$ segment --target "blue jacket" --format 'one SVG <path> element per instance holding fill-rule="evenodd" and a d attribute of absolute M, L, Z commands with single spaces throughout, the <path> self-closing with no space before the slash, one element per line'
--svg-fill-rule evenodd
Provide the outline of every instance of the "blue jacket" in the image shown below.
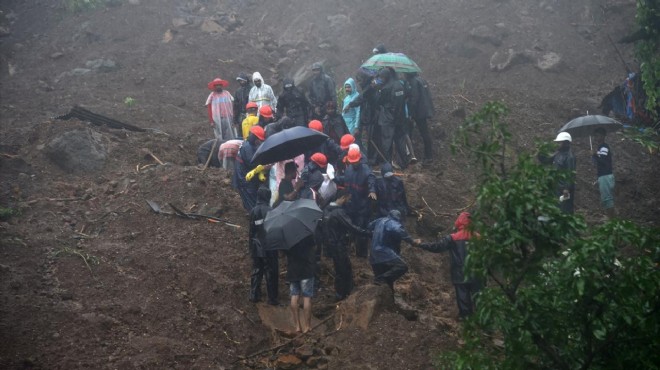
<path fill-rule="evenodd" d="M 352 135 L 359 127 L 360 113 L 360 106 L 355 107 L 349 108 L 346 112 L 342 113 L 344 120 L 349 131 Z M 352 89 L 352 93 L 350 95 L 346 95 L 343 101 L 343 105 L 342 109 L 346 107 L 355 99 L 359 96 L 356 84 L 353 78 L 348 78 L 344 84 L 344 85 L 350 85 Z"/>
<path fill-rule="evenodd" d="M 236 161 L 232 178 L 232 186 L 235 188 L 244 187 L 250 183 L 258 189 L 259 183 L 258 176 L 256 176 L 248 183 L 245 178 L 248 172 L 254 169 L 257 165 L 252 163 L 252 159 L 258 147 L 255 143 L 256 137 L 251 133 L 247 140 L 243 142 L 236 157 Z"/>
<path fill-rule="evenodd" d="M 367 229 L 373 232 L 371 250 L 369 259 L 371 265 L 390 261 L 396 259 L 400 259 L 400 244 L 403 239 L 412 244 L 413 240 L 398 220 L 388 216 L 377 219 L 373 221 L 368 225 Z"/>

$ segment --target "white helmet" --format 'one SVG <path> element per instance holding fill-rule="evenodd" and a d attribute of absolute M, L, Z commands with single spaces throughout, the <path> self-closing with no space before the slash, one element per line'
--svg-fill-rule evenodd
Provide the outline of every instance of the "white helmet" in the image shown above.
<path fill-rule="evenodd" d="M 567 141 L 572 142 L 572 138 L 570 134 L 566 132 L 560 132 L 554 141 L 556 142 Z"/>

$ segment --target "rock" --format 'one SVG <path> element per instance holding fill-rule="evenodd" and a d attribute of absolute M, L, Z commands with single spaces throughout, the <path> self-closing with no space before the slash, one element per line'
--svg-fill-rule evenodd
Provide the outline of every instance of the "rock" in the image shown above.
<path fill-rule="evenodd" d="M 267 304 L 258 304 L 257 308 L 260 319 L 263 325 L 270 328 L 272 330 L 287 333 L 295 333 L 295 325 L 293 322 L 291 312 L 289 307 L 272 306 Z M 319 320 L 312 316 L 312 327 L 318 324 Z"/>
<path fill-rule="evenodd" d="M 503 27 L 498 27 L 494 30 L 489 27 L 485 25 L 481 25 L 472 29 L 469 34 L 475 41 L 482 43 L 486 43 L 491 44 L 495 46 L 500 46 L 503 40 L 507 35 L 507 30 Z"/>
<path fill-rule="evenodd" d="M 310 345 L 306 344 L 295 350 L 295 354 L 304 360 L 309 358 L 313 356 L 314 354 L 313 348 Z"/>
<path fill-rule="evenodd" d="M 556 71 L 562 66 L 562 61 L 561 57 L 558 53 L 552 52 L 548 52 L 540 57 L 537 61 L 536 67 L 542 71 L 547 72 L 552 71 Z"/>
<path fill-rule="evenodd" d="M 380 312 L 384 310 L 392 310 L 394 306 L 393 294 L 389 287 L 384 285 L 367 285 L 357 290 L 352 294 L 343 302 L 338 310 L 337 317 L 343 317 L 342 327 L 358 327 L 366 330 L 374 317 Z"/>
<path fill-rule="evenodd" d="M 64 54 L 61 52 L 54 52 L 56 53 L 52 53 L 50 56 L 51 59 L 57 59 L 61 58 Z"/>
<path fill-rule="evenodd" d="M 421 22 L 417 22 L 419 23 L 415 23 L 408 26 L 408 28 L 413 29 L 415 29 L 420 27 L 425 23 Z"/>
<path fill-rule="evenodd" d="M 101 58 L 102 59 L 90 60 L 85 63 L 86 67 L 99 72 L 104 72 L 104 73 L 116 71 L 120 68 L 115 61 L 109 59 L 105 59 Z"/>
<path fill-rule="evenodd" d="M 225 29 L 216 22 L 210 19 L 205 19 L 201 26 L 201 30 L 208 33 L 224 33 Z"/>
<path fill-rule="evenodd" d="M 168 43 L 173 40 L 174 35 L 173 31 L 169 29 L 168 29 L 163 36 L 162 41 L 164 43 Z"/>
<path fill-rule="evenodd" d="M 296 58 L 298 55 L 298 51 L 295 49 L 290 49 L 286 51 L 286 53 L 287 57 L 292 58 Z"/>
<path fill-rule="evenodd" d="M 10 28 L 4 27 L 0 27 L 0 37 L 9 36 L 11 33 L 9 29 Z"/>
<path fill-rule="evenodd" d="M 275 367 L 279 369 L 293 369 L 297 367 L 302 364 L 302 360 L 299 358 L 295 356 L 290 354 L 286 354 L 277 358 L 275 361 Z"/>
<path fill-rule="evenodd" d="M 172 21 L 172 25 L 175 27 L 181 27 L 189 25 L 189 23 L 186 19 L 182 18 L 174 18 Z"/>
<path fill-rule="evenodd" d="M 413 280 L 409 286 L 408 296 L 410 300 L 416 301 L 419 300 L 424 299 L 426 296 L 426 290 L 422 284 L 418 281 L 417 280 Z"/>
<path fill-rule="evenodd" d="M 329 360 L 325 357 L 321 356 L 312 356 L 314 357 L 309 357 L 306 361 L 306 365 L 310 367 L 317 367 L 320 365 L 327 364 Z"/>
<path fill-rule="evenodd" d="M 67 73 L 65 73 L 71 76 L 81 76 L 89 73 L 93 70 L 85 68 L 84 68 L 74 68 L 74 69 Z"/>
<path fill-rule="evenodd" d="M 102 135 L 89 129 L 85 129 L 66 132 L 56 137 L 51 141 L 47 145 L 44 152 L 49 159 L 64 170 L 71 173 L 94 172 L 99 170 L 104 166 L 107 156 L 107 152 L 102 140 Z"/>
<path fill-rule="evenodd" d="M 329 21 L 330 25 L 330 27 L 340 31 L 344 29 L 350 24 L 350 20 L 349 17 L 343 14 L 336 14 L 338 15 L 327 16 L 327 20 Z"/>
<path fill-rule="evenodd" d="M 501 72 L 515 65 L 532 62 L 533 58 L 533 53 L 526 51 L 521 52 L 517 52 L 512 49 L 508 49 L 507 51 L 498 51 L 494 53 L 491 57 L 490 62 L 490 70 L 495 71 Z"/>

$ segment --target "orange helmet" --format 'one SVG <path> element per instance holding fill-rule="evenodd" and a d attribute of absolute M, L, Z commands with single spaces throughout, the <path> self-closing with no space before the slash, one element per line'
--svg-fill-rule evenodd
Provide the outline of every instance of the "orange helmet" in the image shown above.
<path fill-rule="evenodd" d="M 342 136 L 340 140 L 340 146 L 342 150 L 346 150 L 349 149 L 350 144 L 351 144 L 355 142 L 355 138 L 350 134 L 346 134 Z"/>
<path fill-rule="evenodd" d="M 321 121 L 317 120 L 313 120 L 309 122 L 308 127 L 311 129 L 313 129 L 320 132 L 323 132 L 323 125 Z"/>
<path fill-rule="evenodd" d="M 271 107 L 267 105 L 263 105 L 259 110 L 259 115 L 260 115 L 266 118 L 272 118 L 273 116 L 273 112 Z"/>
<path fill-rule="evenodd" d="M 256 136 L 259 140 L 264 141 L 265 139 L 265 133 L 264 129 L 260 126 L 259 125 L 255 125 L 250 128 L 250 132 Z"/>
<path fill-rule="evenodd" d="M 312 154 L 311 158 L 310 158 L 312 162 L 316 163 L 319 167 L 323 168 L 327 166 L 328 160 L 327 162 L 327 157 L 322 153 L 317 153 Z"/>
<path fill-rule="evenodd" d="M 251 108 L 257 109 L 258 107 L 258 105 L 254 102 L 250 101 L 252 102 L 247 103 L 246 108 L 247 109 L 253 109 Z"/>
<path fill-rule="evenodd" d="M 359 162 L 361 158 L 361 153 L 359 148 L 350 148 L 346 157 L 349 163 L 354 164 Z"/>

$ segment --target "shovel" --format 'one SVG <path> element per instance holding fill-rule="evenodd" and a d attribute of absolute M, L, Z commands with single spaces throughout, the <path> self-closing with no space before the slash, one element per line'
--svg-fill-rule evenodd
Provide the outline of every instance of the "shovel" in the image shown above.
<path fill-rule="evenodd" d="M 163 211 L 157 203 L 153 201 L 146 200 L 147 204 L 148 204 L 152 211 L 158 214 L 171 215 L 175 215 L 183 218 L 196 220 L 203 219 L 215 223 L 220 222 L 224 223 L 229 226 L 237 228 L 241 228 L 241 225 L 231 224 L 228 220 L 222 219 L 216 217 L 190 213 L 186 213 L 182 211 L 170 203 L 167 204 L 176 212 L 169 212 Z"/>

